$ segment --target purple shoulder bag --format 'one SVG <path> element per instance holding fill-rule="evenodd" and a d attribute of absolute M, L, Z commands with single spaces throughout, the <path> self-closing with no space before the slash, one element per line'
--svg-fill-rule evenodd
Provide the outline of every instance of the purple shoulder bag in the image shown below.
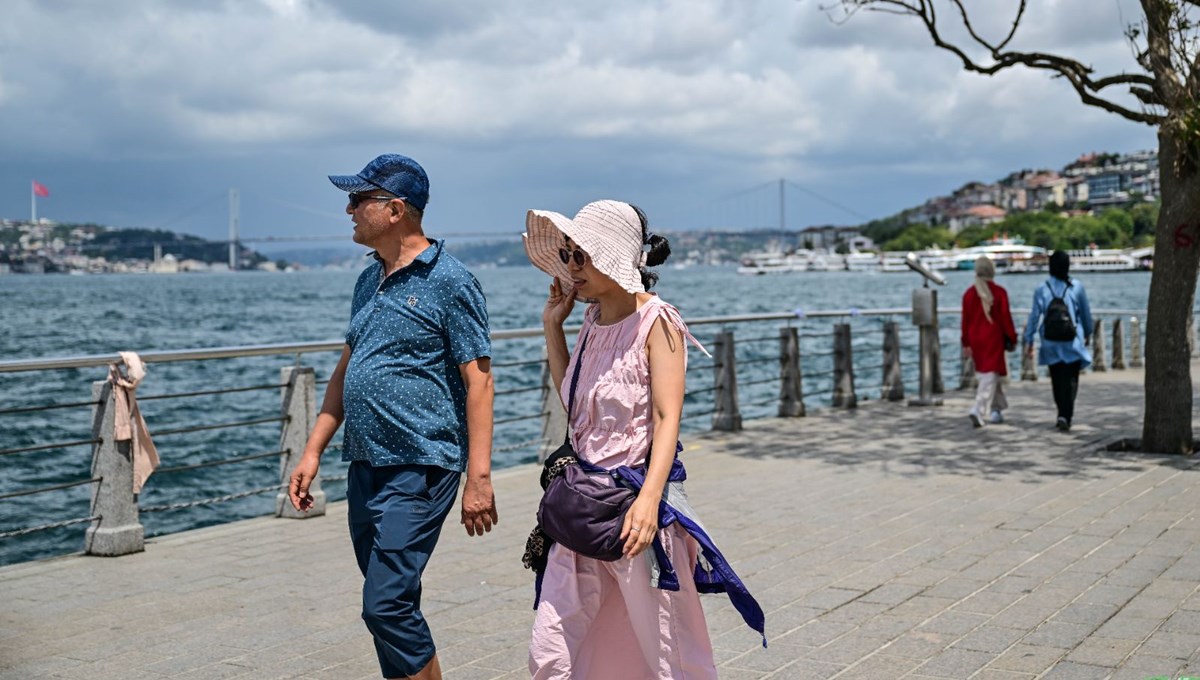
<path fill-rule="evenodd" d="M 562 459 L 574 459 L 563 467 L 561 473 L 549 480 L 537 512 L 538 521 L 546 535 L 563 546 L 584 556 L 605 561 L 615 561 L 623 557 L 624 542 L 620 537 L 625 514 L 637 495 L 633 490 L 617 482 L 612 473 L 578 461 L 568 435 L 564 443 L 546 460 L 546 470 L 551 469 L 555 462 Z M 581 342 L 569 393 L 568 424 L 573 412 L 577 384 L 587 337 Z"/>

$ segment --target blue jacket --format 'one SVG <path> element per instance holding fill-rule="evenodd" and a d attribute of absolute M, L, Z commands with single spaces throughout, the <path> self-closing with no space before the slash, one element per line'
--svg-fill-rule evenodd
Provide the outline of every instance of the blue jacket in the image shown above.
<path fill-rule="evenodd" d="M 682 483 L 686 478 L 686 470 L 676 455 L 668 479 L 670 489 L 663 496 L 659 510 L 659 528 L 665 528 L 676 522 L 700 544 L 700 557 L 693 572 L 694 583 L 699 593 L 725 593 L 746 624 L 762 636 L 763 646 L 767 646 L 765 631 L 765 616 L 760 606 L 696 517 L 682 492 Z M 651 571 L 657 575 L 655 586 L 661 589 L 677 591 L 680 587 L 677 574 L 657 534 L 652 544 L 658 568 Z M 645 467 L 631 468 L 627 466 L 619 466 L 608 472 L 632 489 L 640 490 L 645 480 Z M 603 470 L 580 460 L 584 467 L 596 471 Z"/>
<path fill-rule="evenodd" d="M 1034 291 L 1032 307 L 1024 332 L 1024 344 L 1029 345 L 1033 344 L 1035 336 L 1041 339 L 1038 363 L 1042 365 L 1081 362 L 1084 368 L 1092 363 L 1092 356 L 1084 340 L 1092 336 L 1094 325 L 1086 292 L 1081 282 L 1070 278 L 1069 284 L 1052 277 Z M 1046 310 L 1054 297 L 1063 297 L 1076 327 L 1076 338 L 1071 341 L 1045 340 L 1043 323 Z"/>
<path fill-rule="evenodd" d="M 766 648 L 765 617 L 763 611 L 699 521 L 687 500 L 682 484 L 687 478 L 685 467 L 676 455 L 669 474 L 667 488 L 660 503 L 658 528 L 664 528 L 677 523 L 700 544 L 700 557 L 693 572 L 694 583 L 699 593 L 725 593 L 748 626 L 760 634 Z M 656 532 L 651 551 L 645 555 L 651 562 L 651 586 L 664 590 L 678 591 L 680 587 L 678 575 Z M 608 470 L 579 459 L 577 463 L 587 472 L 610 474 L 617 483 L 639 492 L 645 482 L 645 464 L 636 467 L 620 466 Z M 531 554 L 528 546 L 526 566 L 535 570 L 535 593 L 534 608 L 538 608 L 545 569 L 544 557 Z M 538 526 L 534 532 L 542 534 L 543 540 L 551 541 Z M 677 443 L 676 454 L 682 450 L 681 444 Z"/>

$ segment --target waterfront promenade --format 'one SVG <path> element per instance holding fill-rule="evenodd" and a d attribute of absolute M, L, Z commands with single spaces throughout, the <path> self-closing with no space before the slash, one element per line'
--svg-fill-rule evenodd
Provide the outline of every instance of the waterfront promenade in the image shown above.
<path fill-rule="evenodd" d="M 766 610 L 769 649 L 740 620 L 723 595 L 704 596 L 722 678 L 974 679 L 985 680 L 1200 677 L 1200 459 L 1099 452 L 1102 443 L 1140 434 L 1141 371 L 1083 375 L 1075 429 L 1066 434 L 1054 432 L 1049 380 L 1011 384 L 1009 423 L 976 431 L 968 426 L 966 393 L 949 393 L 939 409 L 867 401 L 854 411 L 822 410 L 800 419 L 749 421 L 741 434 L 711 433 L 685 439 L 690 495 L 711 530 Z M 325 517 L 306 520 L 257 519 L 152 539 L 142 554 L 116 558 L 68 557 L 0 569 L 0 678 L 179 679 L 220 678 L 356 679 L 378 677 L 369 637 L 358 616 L 360 582 L 345 532 L 345 505 L 337 502 Z M 536 467 L 524 466 L 496 473 L 501 525 L 485 538 L 467 538 L 453 514 L 426 576 L 424 600 L 448 679 L 525 678 L 525 648 L 531 623 L 532 578 L 519 562 L 537 500 Z"/>

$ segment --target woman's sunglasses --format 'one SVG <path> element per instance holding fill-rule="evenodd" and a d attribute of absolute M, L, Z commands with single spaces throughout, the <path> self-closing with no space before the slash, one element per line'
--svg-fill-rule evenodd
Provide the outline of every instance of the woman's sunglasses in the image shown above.
<path fill-rule="evenodd" d="M 578 249 L 571 250 L 564 247 L 559 247 L 559 253 L 560 259 L 563 264 L 569 264 L 572 259 L 578 267 L 583 267 L 588 257 L 584 250 Z"/>

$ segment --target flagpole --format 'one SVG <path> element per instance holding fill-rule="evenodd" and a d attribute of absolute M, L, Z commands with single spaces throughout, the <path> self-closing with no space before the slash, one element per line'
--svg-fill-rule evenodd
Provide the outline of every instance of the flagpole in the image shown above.
<path fill-rule="evenodd" d="M 34 186 L 34 182 L 35 181 L 31 180 L 30 189 L 31 187 L 31 221 L 33 224 L 37 224 L 36 201 L 36 192 Z"/>

